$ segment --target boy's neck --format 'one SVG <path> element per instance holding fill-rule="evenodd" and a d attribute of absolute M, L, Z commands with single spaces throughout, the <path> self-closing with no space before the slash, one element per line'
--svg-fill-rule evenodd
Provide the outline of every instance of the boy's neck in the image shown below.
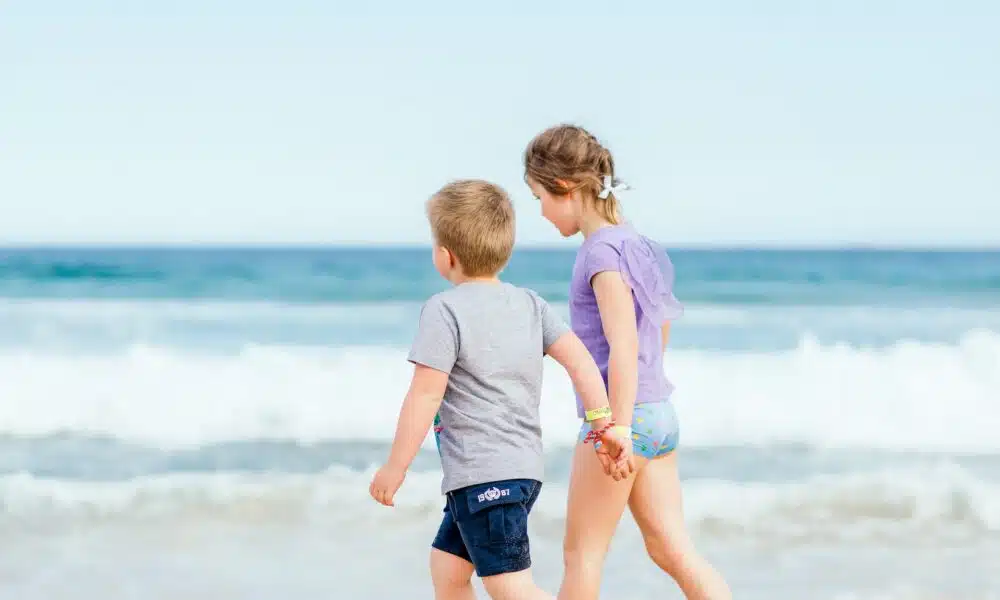
<path fill-rule="evenodd" d="M 499 283 L 500 281 L 497 275 L 474 277 L 469 277 L 459 274 L 451 281 L 455 286 L 467 283 Z"/>

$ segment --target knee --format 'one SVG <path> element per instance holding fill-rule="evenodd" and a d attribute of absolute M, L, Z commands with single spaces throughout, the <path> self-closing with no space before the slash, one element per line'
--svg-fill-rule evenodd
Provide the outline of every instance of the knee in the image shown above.
<path fill-rule="evenodd" d="M 645 546 L 648 554 L 655 564 L 672 576 L 677 576 L 683 571 L 686 558 L 685 552 L 680 545 L 672 543 L 666 535 L 658 534 L 644 535 Z"/>
<path fill-rule="evenodd" d="M 466 587 L 471 585 L 471 577 L 464 576 L 467 574 L 450 571 L 448 572 L 439 572 L 434 579 L 438 586 L 445 588 L 457 589 Z"/>
<path fill-rule="evenodd" d="M 467 565 L 458 558 L 443 556 L 432 553 L 431 562 L 431 574 L 432 580 L 435 586 L 441 588 L 463 588 L 470 585 L 473 571 L 471 565 Z"/>
<path fill-rule="evenodd" d="M 589 548 L 577 543 L 565 543 L 563 548 L 564 566 L 567 571 L 583 571 L 600 572 L 603 566 L 607 550 L 607 548 Z"/>
<path fill-rule="evenodd" d="M 471 577 L 468 573 L 453 569 L 443 569 L 440 568 L 432 570 L 432 579 L 436 586 L 443 588 L 458 589 L 471 585 Z"/>

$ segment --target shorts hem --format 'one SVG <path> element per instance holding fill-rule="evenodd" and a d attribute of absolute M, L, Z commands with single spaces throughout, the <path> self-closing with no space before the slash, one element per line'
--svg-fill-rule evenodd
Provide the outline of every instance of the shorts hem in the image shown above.
<path fill-rule="evenodd" d="M 454 548 L 450 548 L 440 544 L 435 539 L 431 544 L 431 548 L 435 549 L 448 554 L 459 558 L 467 562 L 471 563 L 468 556 L 458 553 Z"/>
<path fill-rule="evenodd" d="M 655 459 L 660 458 L 668 456 L 672 454 L 678 450 L 678 445 L 676 445 L 666 450 L 662 449 L 655 455 L 651 458 Z"/>
<path fill-rule="evenodd" d="M 476 568 L 476 574 L 481 578 L 520 572 L 531 568 L 531 562 L 530 558 L 524 558 L 526 559 L 507 561 L 500 563 L 491 564 L 489 569 L 480 570 Z"/>

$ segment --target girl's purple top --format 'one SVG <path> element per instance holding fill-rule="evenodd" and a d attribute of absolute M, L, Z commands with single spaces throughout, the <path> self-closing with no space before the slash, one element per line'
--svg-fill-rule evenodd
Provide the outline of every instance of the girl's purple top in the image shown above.
<path fill-rule="evenodd" d="M 634 230 L 628 223 L 600 228 L 587 237 L 578 251 L 574 265 L 570 287 L 569 308 L 572 329 L 588 349 L 599 367 L 607 388 L 608 376 L 609 344 L 604 335 L 599 311 L 591 280 L 598 273 L 605 271 L 617 271 L 632 290 L 637 320 L 638 342 L 638 383 L 636 404 L 667 401 L 674 388 L 664 374 L 663 365 L 662 324 L 667 321 L 679 318 L 683 313 L 683 305 L 673 296 L 674 274 L 673 266 L 662 247 Z M 578 415 L 582 418 L 584 414 L 581 401 L 577 396 Z"/>

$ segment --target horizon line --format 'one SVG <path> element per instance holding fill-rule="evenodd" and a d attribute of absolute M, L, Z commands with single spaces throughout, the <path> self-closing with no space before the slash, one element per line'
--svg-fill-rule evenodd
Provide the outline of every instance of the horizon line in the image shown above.
<path fill-rule="evenodd" d="M 38 250 L 190 250 L 194 249 L 215 250 L 386 250 L 429 249 L 432 244 L 425 242 L 323 242 L 319 243 L 299 242 L 167 242 L 163 241 L 145 242 L 41 242 L 29 243 L 0 241 L 0 250 L 13 251 Z M 665 249 L 683 251 L 889 251 L 1000 252 L 1000 243 L 934 243 L 930 244 L 896 243 L 719 243 L 710 242 L 668 245 L 658 240 Z M 579 244 L 563 243 L 529 243 L 516 244 L 513 251 L 523 250 L 574 250 Z"/>

